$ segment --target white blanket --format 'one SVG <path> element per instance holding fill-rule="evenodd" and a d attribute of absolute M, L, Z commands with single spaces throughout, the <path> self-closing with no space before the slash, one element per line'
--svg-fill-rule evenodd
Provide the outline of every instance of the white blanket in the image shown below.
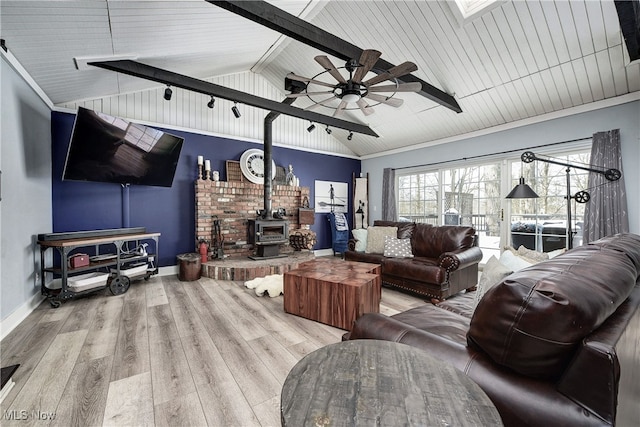
<path fill-rule="evenodd" d="M 336 230 L 339 231 L 344 231 L 348 230 L 348 226 L 347 221 L 345 215 L 341 212 L 336 212 L 338 213 L 334 213 L 335 219 Z"/>
<path fill-rule="evenodd" d="M 266 291 L 271 298 L 280 296 L 283 292 L 283 274 L 276 274 L 263 277 L 257 278 L 244 282 L 245 287 L 250 289 L 254 289 L 257 296 L 262 296 Z"/>

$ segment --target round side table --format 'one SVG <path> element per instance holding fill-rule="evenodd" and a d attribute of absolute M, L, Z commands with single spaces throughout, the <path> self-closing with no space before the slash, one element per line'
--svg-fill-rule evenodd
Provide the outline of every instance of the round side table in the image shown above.
<path fill-rule="evenodd" d="M 283 426 L 450 426 L 502 426 L 501 418 L 490 400 L 478 385 L 460 371 L 414 347 L 393 342 L 374 340 L 353 340 L 326 346 L 304 357 L 289 373 L 283 386 L 281 398 L 281 418 Z"/>

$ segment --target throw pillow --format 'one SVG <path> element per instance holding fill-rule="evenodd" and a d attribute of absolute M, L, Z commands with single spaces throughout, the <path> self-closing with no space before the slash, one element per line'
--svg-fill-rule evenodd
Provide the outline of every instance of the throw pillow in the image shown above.
<path fill-rule="evenodd" d="M 495 256 L 491 256 L 484 266 L 479 281 L 476 291 L 474 306 L 477 305 L 485 293 L 494 286 L 502 282 L 502 280 L 513 272 L 513 271 L 499 261 Z"/>
<path fill-rule="evenodd" d="M 561 248 L 547 253 L 547 254 L 550 260 L 551 259 L 565 252 L 566 252 L 566 248 Z"/>
<path fill-rule="evenodd" d="M 401 239 L 396 238 L 391 236 L 385 236 L 385 240 L 384 251 L 383 255 L 386 257 L 401 258 L 412 258 L 413 256 L 410 240 L 409 238 Z"/>
<path fill-rule="evenodd" d="M 354 239 L 356 239 L 355 250 L 357 252 L 364 252 L 366 251 L 367 243 L 367 229 L 353 229 L 352 232 Z"/>
<path fill-rule="evenodd" d="M 397 233 L 397 227 L 388 227 L 370 226 L 367 230 L 367 243 L 365 251 L 367 253 L 377 253 L 381 254 L 384 252 L 384 248 L 385 236 L 396 237 Z"/>
<path fill-rule="evenodd" d="M 538 262 L 543 261 L 549 259 L 549 255 L 546 253 L 537 251 L 527 248 L 522 244 L 517 250 L 517 254 L 522 257 L 530 259 Z"/>
<path fill-rule="evenodd" d="M 535 264 L 535 262 L 531 262 L 522 257 L 515 254 L 510 250 L 505 250 L 500 256 L 499 261 L 505 266 L 512 271 L 515 272 Z"/>

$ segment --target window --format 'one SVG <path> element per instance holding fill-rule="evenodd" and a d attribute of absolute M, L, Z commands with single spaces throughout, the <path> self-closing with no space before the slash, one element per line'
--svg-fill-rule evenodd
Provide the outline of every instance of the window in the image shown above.
<path fill-rule="evenodd" d="M 478 235 L 484 263 L 492 255 L 500 256 L 500 247 L 512 245 L 516 248 L 523 244 L 529 248 L 547 252 L 555 248 L 566 246 L 565 232 L 567 219 L 566 184 L 566 167 L 539 161 L 523 164 L 519 158 L 494 158 L 478 164 L 443 168 L 409 172 L 404 174 L 397 173 L 397 204 L 398 220 L 438 225 L 457 224 L 474 226 Z M 554 158 L 561 162 L 579 165 L 589 165 L 590 145 L 582 143 L 578 148 L 562 153 L 553 153 Z M 505 197 L 518 182 L 520 175 L 537 192 L 539 199 L 505 199 Z M 581 228 L 584 217 L 584 204 L 577 204 L 572 198 L 572 229 L 575 235 L 574 245 L 581 245 Z M 588 171 L 570 168 L 571 195 L 587 188 Z"/>
<path fill-rule="evenodd" d="M 482 16 L 483 14 L 488 13 L 493 9 L 500 6 L 505 0 L 454 0 L 452 1 L 448 1 L 447 3 L 453 15 L 461 26 L 474 20 Z"/>
<path fill-rule="evenodd" d="M 577 169 L 540 161 L 529 163 L 514 162 L 512 167 L 511 184 L 515 186 L 520 176 L 525 177 L 525 181 L 540 197 L 536 199 L 511 199 L 511 227 L 512 243 L 515 248 L 523 245 L 531 249 L 548 252 L 566 247 L 566 237 L 568 216 L 567 193 L 567 169 L 569 169 L 569 180 L 571 219 L 571 229 L 573 236 L 573 246 L 578 246 L 582 244 L 582 231 L 584 220 L 585 204 L 576 202 L 574 197 L 577 192 L 586 190 L 588 185 L 588 171 Z M 582 166 L 589 166 L 590 151 L 577 151 L 568 153 L 559 153 L 552 156 L 538 156 L 559 162 Z"/>
<path fill-rule="evenodd" d="M 481 236 L 480 243 L 487 258 L 499 251 L 500 243 L 500 222 L 501 212 L 500 185 L 502 172 L 500 163 L 491 162 L 479 165 L 441 169 L 436 171 L 412 173 L 398 176 L 398 219 L 436 225 L 472 225 Z"/>

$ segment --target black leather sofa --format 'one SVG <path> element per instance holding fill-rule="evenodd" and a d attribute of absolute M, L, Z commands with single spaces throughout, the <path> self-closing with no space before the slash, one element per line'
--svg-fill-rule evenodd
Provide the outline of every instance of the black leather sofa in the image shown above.
<path fill-rule="evenodd" d="M 477 285 L 478 273 L 478 265 L 482 258 L 482 252 L 478 246 L 478 239 L 474 228 L 466 226 L 439 226 L 410 222 L 393 222 L 376 220 L 373 226 L 397 227 L 397 238 L 410 240 L 413 258 L 390 258 L 381 253 L 356 252 L 354 240 L 349 242 L 349 249 L 344 254 L 345 260 L 381 264 L 383 286 L 396 288 L 438 301 L 443 300 L 463 290 L 473 288 Z"/>
<path fill-rule="evenodd" d="M 464 372 L 484 390 L 496 406 L 506 426 L 636 426 L 640 418 L 640 236 L 632 234 L 619 234 L 585 245 L 507 276 L 502 282 L 487 291 L 474 310 L 474 293 L 464 293 L 435 305 L 427 304 L 390 317 L 380 314 L 366 314 L 357 319 L 352 330 L 343 339 L 376 339 L 400 342 L 417 347 Z"/>

